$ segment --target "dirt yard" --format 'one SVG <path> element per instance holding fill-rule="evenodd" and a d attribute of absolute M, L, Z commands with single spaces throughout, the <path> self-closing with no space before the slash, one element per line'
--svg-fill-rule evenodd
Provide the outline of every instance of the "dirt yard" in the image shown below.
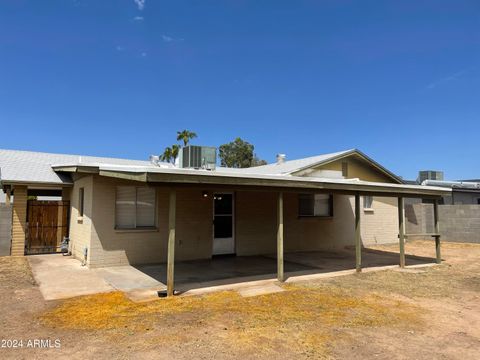
<path fill-rule="evenodd" d="M 254 358 L 271 359 L 309 358 L 316 359 L 478 359 L 480 352 L 480 245 L 451 243 L 443 243 L 442 255 L 446 262 L 440 266 L 400 271 L 394 270 L 367 273 L 292 285 L 282 285 L 287 291 L 243 299 L 237 292 L 223 292 L 202 296 L 181 297 L 144 303 L 130 302 L 121 292 L 80 297 L 68 300 L 45 302 L 35 284 L 26 260 L 19 258 L 0 258 L 0 337 L 1 341 L 0 358 L 37 358 L 41 357 L 102 358 L 250 359 Z M 422 256 L 434 256 L 433 242 L 418 241 L 406 244 L 407 253 Z M 396 252 L 397 246 L 382 246 L 375 249 Z M 45 341 L 35 347 L 34 339 Z M 18 348 L 11 348 L 17 342 Z"/>

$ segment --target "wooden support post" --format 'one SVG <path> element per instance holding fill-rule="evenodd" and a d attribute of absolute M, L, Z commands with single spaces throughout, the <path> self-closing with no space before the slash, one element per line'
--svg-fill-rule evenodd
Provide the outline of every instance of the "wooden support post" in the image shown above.
<path fill-rule="evenodd" d="M 12 188 L 8 187 L 6 189 L 6 204 L 8 207 L 11 203 L 11 189 Z"/>
<path fill-rule="evenodd" d="M 436 262 L 437 264 L 441 264 L 441 254 L 440 233 L 439 219 L 438 212 L 438 200 L 434 200 L 434 220 L 435 232 L 436 236 L 435 237 L 436 257 Z"/>
<path fill-rule="evenodd" d="M 169 226 L 168 247 L 167 270 L 167 296 L 174 296 L 174 263 L 175 241 L 175 233 L 176 211 L 176 193 L 175 189 L 170 189 L 169 206 Z"/>
<path fill-rule="evenodd" d="M 404 198 L 399 196 L 398 201 L 398 207 L 399 229 L 399 241 L 400 263 L 400 267 L 403 268 L 405 267 L 405 241 L 404 220 Z"/>
<path fill-rule="evenodd" d="M 284 234 L 283 199 L 283 193 L 279 191 L 278 196 L 278 200 L 277 213 L 278 221 L 277 226 L 278 224 L 277 231 L 277 275 L 278 281 L 283 282 L 284 280 L 284 258 L 283 260 L 284 252 L 283 244 L 284 240 Z"/>
<path fill-rule="evenodd" d="M 360 218 L 360 195 L 357 193 L 355 196 L 355 240 L 356 262 L 356 272 L 361 272 L 362 267 L 361 266 L 361 229 L 360 227 L 361 223 Z"/>

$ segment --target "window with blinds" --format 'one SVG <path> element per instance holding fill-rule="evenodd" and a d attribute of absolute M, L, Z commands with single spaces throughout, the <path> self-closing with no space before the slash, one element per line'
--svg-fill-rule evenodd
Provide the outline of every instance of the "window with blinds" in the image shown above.
<path fill-rule="evenodd" d="M 329 194 L 299 194 L 299 217 L 329 217 L 333 216 L 333 195 Z"/>
<path fill-rule="evenodd" d="M 371 196 L 364 196 L 364 209 L 372 209 L 373 199 L 373 197 Z"/>
<path fill-rule="evenodd" d="M 155 213 L 156 193 L 154 188 L 127 186 L 118 186 L 116 189 L 116 229 L 136 229 L 155 228 Z"/>

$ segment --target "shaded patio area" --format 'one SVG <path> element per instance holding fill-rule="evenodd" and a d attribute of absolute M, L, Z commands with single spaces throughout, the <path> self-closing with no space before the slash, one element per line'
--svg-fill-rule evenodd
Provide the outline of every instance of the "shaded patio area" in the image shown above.
<path fill-rule="evenodd" d="M 28 258 L 35 278 L 45 299 L 51 300 L 117 290 L 125 292 L 132 300 L 141 301 L 157 298 L 157 291 L 166 289 L 167 265 L 163 264 L 128 266 L 119 266 L 90 269 L 82 266 L 79 260 L 57 254 L 32 256 Z M 175 262 L 175 274 L 176 290 L 181 293 L 198 294 L 222 290 L 239 290 L 258 287 L 267 287 L 277 282 L 277 262 L 275 256 L 220 256 L 211 259 L 179 262 Z M 293 282 L 326 278 L 355 273 L 355 250 L 350 250 L 334 251 L 302 252 L 286 253 L 284 262 L 287 282 Z M 398 268 L 399 256 L 398 252 L 368 249 L 363 249 L 362 254 L 363 272 L 385 269 L 389 267 Z M 435 264 L 435 258 L 406 255 L 407 266 Z"/>
<path fill-rule="evenodd" d="M 245 283 L 262 280 L 277 280 L 277 261 L 274 255 L 266 255 L 264 256 L 222 256 L 204 260 L 184 261 L 175 263 L 175 278 L 176 290 L 182 293 L 195 289 L 226 286 Z M 355 270 L 355 250 L 343 250 L 341 251 L 324 251 L 285 253 L 284 260 L 286 279 L 305 275 L 337 273 L 347 270 Z M 369 249 L 362 249 L 362 266 L 365 272 L 370 268 L 374 268 L 399 265 L 399 253 Z M 166 264 L 155 264 L 153 265 L 136 265 L 135 269 L 164 285 L 167 279 L 167 269 Z M 406 265 L 419 265 L 436 263 L 434 258 L 406 255 Z"/>

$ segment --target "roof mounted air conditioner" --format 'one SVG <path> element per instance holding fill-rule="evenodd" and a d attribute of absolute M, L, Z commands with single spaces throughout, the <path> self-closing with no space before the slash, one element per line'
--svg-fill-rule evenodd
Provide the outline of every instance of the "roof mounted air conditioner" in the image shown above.
<path fill-rule="evenodd" d="M 179 159 L 179 163 L 181 168 L 189 168 L 198 169 L 215 170 L 216 164 L 216 148 L 214 147 L 200 146 L 190 145 L 183 148 L 180 153 Z"/>

